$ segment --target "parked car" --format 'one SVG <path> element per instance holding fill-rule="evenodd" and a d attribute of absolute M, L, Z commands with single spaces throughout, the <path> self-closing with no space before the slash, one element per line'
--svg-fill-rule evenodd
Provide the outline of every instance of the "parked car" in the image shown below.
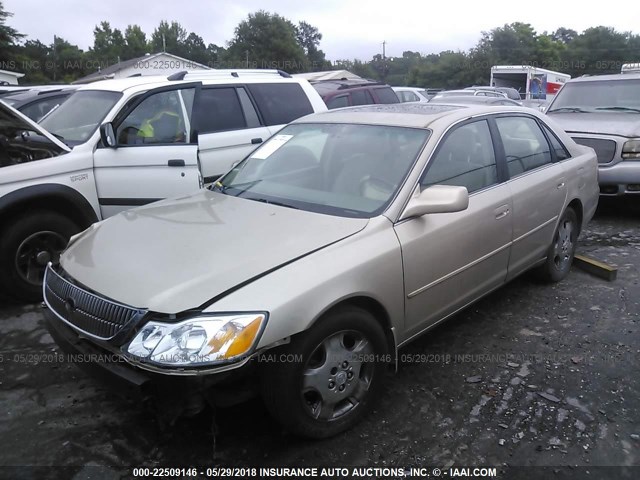
<path fill-rule="evenodd" d="M 428 102 L 434 95 L 430 95 L 425 88 L 407 87 L 391 87 L 396 94 L 400 102 L 404 103 L 407 102 Z"/>
<path fill-rule="evenodd" d="M 521 96 L 519 92 L 515 88 L 505 87 L 480 86 L 473 86 L 471 87 L 466 87 L 465 90 L 479 90 L 488 91 L 486 90 L 498 92 L 505 94 L 509 99 L 516 101 L 521 101 Z"/>
<path fill-rule="evenodd" d="M 505 94 L 500 92 L 489 90 L 478 89 L 474 90 L 461 89 L 459 90 L 445 90 L 438 93 L 432 99 L 439 98 L 450 96 L 484 96 L 498 98 L 507 98 Z"/>
<path fill-rule="evenodd" d="M 598 157 L 600 190 L 602 195 L 640 195 L 640 74 L 626 73 L 623 74 L 581 77 L 568 81 L 547 109 L 546 113 L 562 126 L 577 143 L 594 148 Z"/>
<path fill-rule="evenodd" d="M 352 80 L 343 79 L 339 80 L 332 80 L 312 81 L 311 83 L 318 92 L 326 104 L 329 109 L 371 104 L 384 104 L 399 103 L 399 99 L 391 87 L 383 83 L 365 79 L 357 80 Z"/>
<path fill-rule="evenodd" d="M 523 106 L 530 108 L 536 109 L 542 112 L 545 112 L 549 104 L 549 100 L 539 99 L 526 99 L 521 102 Z"/>
<path fill-rule="evenodd" d="M 20 162 L 0 168 L 0 291 L 17 298 L 34 301 L 41 298 L 42 279 L 47 258 L 56 258 L 67 239 L 92 223 L 129 208 L 173 196 L 190 193 L 213 181 L 290 121 L 307 114 L 326 110 L 325 104 L 308 82 L 276 70 L 213 70 L 204 72 L 183 72 L 167 77 L 147 76 L 96 82 L 81 87 L 65 102 L 43 119 L 39 125 L 73 150 L 55 158 L 23 157 Z M 52 235 L 59 239 L 52 243 L 47 241 Z"/>
<path fill-rule="evenodd" d="M 98 355 L 103 361 L 86 367 L 100 370 L 100 374 L 149 391 L 187 397 L 176 404 L 204 407 L 204 396 L 215 404 L 261 391 L 268 410 L 292 433 L 315 438 L 330 437 L 356 424 L 380 393 L 385 369 L 397 359 L 397 349 L 524 271 L 535 267 L 545 280 L 560 281 L 569 273 L 579 232 L 593 216 L 598 201 L 597 164 L 594 150 L 578 145 L 543 114 L 523 108 L 403 104 L 355 107 L 307 116 L 291 123 L 205 191 L 124 212 L 93 226 L 73 237 L 58 266 L 48 266 L 44 285 L 47 323 L 52 336 L 65 351 Z"/>
<path fill-rule="evenodd" d="M 0 100 L 26 115 L 33 120 L 37 122 L 41 120 L 45 115 L 62 104 L 79 87 L 75 86 L 66 86 L 52 89 L 33 89 L 17 93 L 9 94 L 2 97 Z"/>
<path fill-rule="evenodd" d="M 463 95 L 461 96 L 445 96 L 434 98 L 430 101 L 431 103 L 454 104 L 477 104 L 510 106 L 514 106 L 518 107 L 522 106 L 520 103 L 509 99 L 503 96 L 502 97 L 498 97 L 479 95 Z"/>

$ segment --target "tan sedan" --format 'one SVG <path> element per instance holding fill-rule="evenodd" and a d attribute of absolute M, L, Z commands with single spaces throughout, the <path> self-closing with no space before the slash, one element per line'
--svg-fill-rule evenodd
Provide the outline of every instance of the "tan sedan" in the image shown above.
<path fill-rule="evenodd" d="M 311 115 L 287 126 L 205 191 L 128 211 L 97 224 L 72 239 L 59 265 L 47 268 L 44 292 L 51 334 L 66 351 L 113 354 L 120 360 L 84 366 L 98 368 L 124 383 L 185 393 L 191 413 L 207 401 L 227 404 L 231 395 L 243 399 L 246 393 L 261 393 L 271 413 L 293 433 L 316 438 L 331 436 L 352 426 L 368 410 L 380 387 L 387 366 L 396 362 L 398 348 L 524 271 L 535 267 L 546 280 L 559 281 L 569 273 L 580 229 L 591 219 L 598 201 L 597 162 L 593 149 L 578 145 L 541 113 L 518 107 L 401 104 L 352 108 Z"/>

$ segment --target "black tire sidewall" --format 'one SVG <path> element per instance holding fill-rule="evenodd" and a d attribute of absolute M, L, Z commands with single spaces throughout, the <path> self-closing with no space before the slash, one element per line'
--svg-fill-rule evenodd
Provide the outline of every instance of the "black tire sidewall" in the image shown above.
<path fill-rule="evenodd" d="M 47 211 L 39 211 L 29 213 L 21 217 L 14 217 L 3 224 L 4 232 L 0 238 L 0 287 L 9 297 L 22 301 L 37 301 L 42 298 L 41 287 L 31 285 L 22 279 L 15 267 L 15 256 L 20 245 L 27 237 L 41 231 L 53 231 L 58 233 L 68 240 L 70 236 L 80 231 L 79 227 L 70 219 L 58 213 Z"/>
<path fill-rule="evenodd" d="M 329 313 L 310 329 L 294 338 L 290 344 L 273 351 L 274 360 L 261 364 L 261 384 L 263 396 L 268 410 L 287 430 L 297 435 L 310 438 L 328 438 L 348 429 L 360 420 L 371 407 L 373 401 L 382 385 L 387 368 L 385 360 L 388 351 L 383 329 L 373 316 L 367 311 L 355 306 L 345 306 Z M 375 362 L 372 380 L 366 397 L 351 411 L 339 418 L 328 422 L 314 419 L 306 411 L 301 393 L 303 372 L 310 356 L 320 343 L 334 333 L 346 330 L 352 330 L 360 332 L 372 343 L 375 354 L 380 361 Z M 284 355 L 302 355 L 301 361 L 287 362 L 277 361 Z"/>

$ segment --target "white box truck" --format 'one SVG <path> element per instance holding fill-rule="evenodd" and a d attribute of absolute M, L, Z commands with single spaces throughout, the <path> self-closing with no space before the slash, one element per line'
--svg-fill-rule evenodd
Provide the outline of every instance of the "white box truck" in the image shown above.
<path fill-rule="evenodd" d="M 491 74 L 490 85 L 496 87 L 509 87 L 514 88 L 520 92 L 521 98 L 525 100 L 536 99 L 550 101 L 553 99 L 558 91 L 571 76 L 567 74 L 544 69 L 528 65 L 503 65 L 491 67 Z"/>
<path fill-rule="evenodd" d="M 621 72 L 622 74 L 629 73 L 640 73 L 640 63 L 630 63 L 626 64 L 623 64 L 621 68 Z"/>

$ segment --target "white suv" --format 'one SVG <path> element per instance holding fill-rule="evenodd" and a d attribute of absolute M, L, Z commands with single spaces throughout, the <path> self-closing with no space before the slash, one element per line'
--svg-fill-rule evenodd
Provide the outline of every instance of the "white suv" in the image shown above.
<path fill-rule="evenodd" d="M 61 155 L 33 154 L 34 150 L 5 159 L 0 168 L 0 202 L 0 292 L 19 299 L 36 300 L 41 296 L 42 275 L 47 262 L 56 260 L 70 236 L 86 228 L 92 223 L 127 209 L 168 197 L 190 193 L 213 181 L 290 121 L 307 114 L 327 110 L 323 100 L 307 81 L 276 70 L 217 70 L 208 72 L 183 72 L 166 77 L 151 76 L 102 81 L 83 86 L 64 103 L 41 120 L 41 126 L 70 148 Z M 2 135 L 16 139 L 31 135 L 30 145 L 34 144 L 37 126 L 27 132 L 18 128 Z"/>

